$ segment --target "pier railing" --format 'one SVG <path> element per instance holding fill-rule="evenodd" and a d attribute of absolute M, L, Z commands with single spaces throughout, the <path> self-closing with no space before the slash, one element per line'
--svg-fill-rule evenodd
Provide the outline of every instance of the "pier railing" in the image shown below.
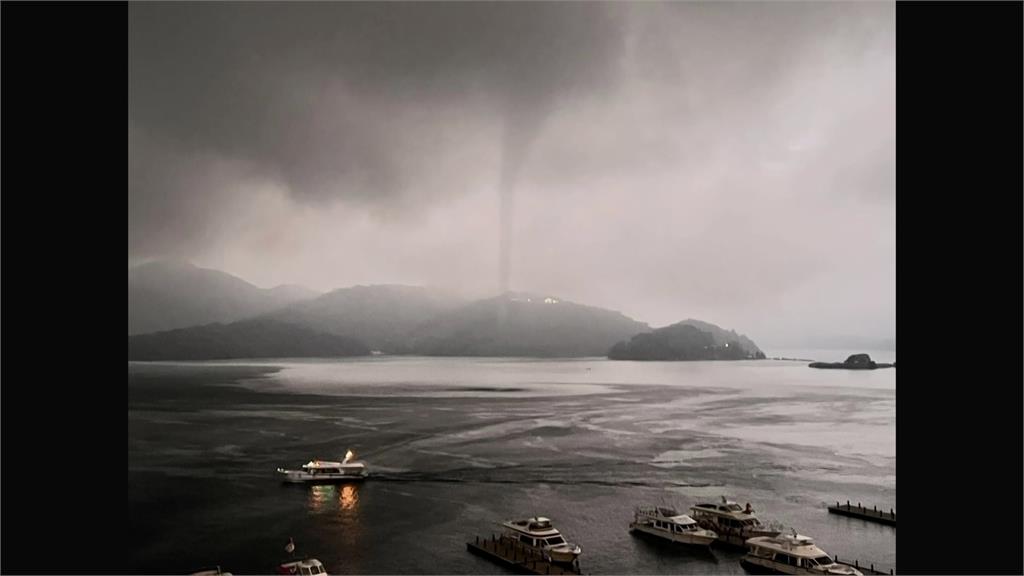
<path fill-rule="evenodd" d="M 859 518 L 895 526 L 896 522 L 896 517 L 894 509 L 884 510 L 879 510 L 876 505 L 869 509 L 858 502 L 854 507 L 849 500 L 844 505 L 837 501 L 835 505 L 829 505 L 828 509 L 830 513 Z"/>

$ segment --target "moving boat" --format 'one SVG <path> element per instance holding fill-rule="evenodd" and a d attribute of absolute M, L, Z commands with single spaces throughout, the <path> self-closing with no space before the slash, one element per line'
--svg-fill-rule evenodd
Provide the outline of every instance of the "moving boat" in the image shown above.
<path fill-rule="evenodd" d="M 503 522 L 502 525 L 505 529 L 505 536 L 525 546 L 539 551 L 546 560 L 555 563 L 571 564 L 576 561 L 582 551 L 580 546 L 566 541 L 557 529 L 553 527 L 550 520 L 544 517 L 533 517 L 522 520 L 511 520 Z"/>
<path fill-rule="evenodd" d="M 635 511 L 634 521 L 630 523 L 630 530 L 662 538 L 676 543 L 706 547 L 713 543 L 718 535 L 713 531 L 701 528 L 695 520 L 689 516 L 679 514 L 674 508 L 660 507 L 637 507 Z"/>
<path fill-rule="evenodd" d="M 797 534 L 794 529 L 792 535 L 781 535 L 769 537 L 754 537 L 747 541 L 749 551 L 740 562 L 747 572 L 777 574 L 807 574 L 861 576 L 861 572 L 853 567 L 835 562 L 826 552 L 814 544 L 813 538 Z"/>
<path fill-rule="evenodd" d="M 737 546 L 745 546 L 748 539 L 756 537 L 771 537 L 780 535 L 779 530 L 772 530 L 763 525 L 755 515 L 753 509 L 749 503 L 744 507 L 732 501 L 727 500 L 723 495 L 720 503 L 700 503 L 690 508 L 690 516 L 703 528 L 714 531 L 717 535 L 718 541 Z"/>
<path fill-rule="evenodd" d="M 342 462 L 325 461 L 317 459 L 313 460 L 303 465 L 300 470 L 288 470 L 278 467 L 277 472 L 284 475 L 286 482 L 309 482 L 316 483 L 321 482 L 354 481 L 361 480 L 369 475 L 364 462 L 354 460 L 354 453 L 350 449 Z"/>

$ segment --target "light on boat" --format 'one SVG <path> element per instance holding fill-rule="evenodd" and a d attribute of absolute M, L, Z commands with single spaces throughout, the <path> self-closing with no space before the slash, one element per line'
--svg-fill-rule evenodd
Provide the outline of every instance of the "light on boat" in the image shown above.
<path fill-rule="evenodd" d="M 349 450 L 346 452 L 345 459 L 346 462 L 350 460 L 354 457 L 354 453 L 350 450 Z"/>

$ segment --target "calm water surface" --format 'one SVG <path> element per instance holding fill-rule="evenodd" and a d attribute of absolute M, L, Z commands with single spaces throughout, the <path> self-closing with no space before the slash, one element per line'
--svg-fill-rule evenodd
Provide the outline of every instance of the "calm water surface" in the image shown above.
<path fill-rule="evenodd" d="M 129 497 L 131 570 L 146 573 L 187 573 L 214 564 L 236 573 L 270 573 L 283 558 L 285 541 L 294 536 L 299 553 L 315 556 L 334 574 L 505 573 L 501 567 L 466 552 L 465 541 L 500 530 L 495 522 L 516 516 L 547 515 L 567 537 L 583 546 L 582 567 L 586 573 L 741 574 L 740 551 L 714 549 L 711 554 L 694 553 L 635 538 L 627 532 L 634 505 L 671 504 L 681 509 L 725 495 L 744 504 L 750 501 L 763 521 L 778 523 L 812 536 L 828 553 L 888 567 L 896 566 L 895 528 L 827 514 L 827 503 L 846 500 L 895 509 L 895 369 L 858 372 L 808 369 L 804 363 L 779 361 L 643 363 L 600 360 L 554 360 L 380 357 L 344 361 L 266 361 L 164 364 L 129 363 Z M 339 459 L 349 447 L 370 466 L 372 476 L 362 484 L 313 487 L 281 484 L 274 469 L 298 466 L 312 458 Z"/>

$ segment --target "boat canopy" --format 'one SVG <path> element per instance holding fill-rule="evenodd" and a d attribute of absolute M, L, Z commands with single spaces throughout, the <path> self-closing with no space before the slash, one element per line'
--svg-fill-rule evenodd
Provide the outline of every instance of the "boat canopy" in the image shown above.
<path fill-rule="evenodd" d="M 694 519 L 687 515 L 681 514 L 675 509 L 670 507 L 639 507 L 635 510 L 638 514 L 653 517 L 666 522 L 682 525 L 689 525 L 698 523 Z"/>
<path fill-rule="evenodd" d="M 526 533 L 535 536 L 548 536 L 560 534 L 553 527 L 549 519 L 544 517 L 534 517 L 529 519 L 505 521 L 502 525 L 520 532 Z"/>
<path fill-rule="evenodd" d="M 343 464 L 340 462 L 325 461 L 317 460 L 313 460 L 302 466 L 305 468 L 340 468 Z"/>

